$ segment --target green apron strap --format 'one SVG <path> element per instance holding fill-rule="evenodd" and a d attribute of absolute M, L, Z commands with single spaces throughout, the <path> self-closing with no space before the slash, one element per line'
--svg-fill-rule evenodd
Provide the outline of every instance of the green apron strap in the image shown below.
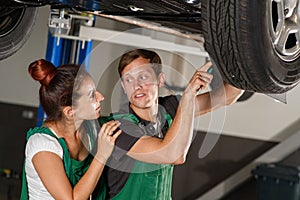
<path fill-rule="evenodd" d="M 139 123 L 139 119 L 133 114 L 124 114 L 114 113 L 109 116 L 104 118 L 103 117 L 100 121 L 101 126 L 102 125 L 107 122 L 113 120 L 123 119 L 131 122 L 137 124 Z"/>
<path fill-rule="evenodd" d="M 28 189 L 26 177 L 25 168 L 25 162 L 24 160 L 24 164 L 22 172 L 22 182 L 21 195 L 20 200 L 28 200 L 29 198 L 28 193 Z"/>
<path fill-rule="evenodd" d="M 171 125 L 173 120 L 170 114 L 166 113 L 164 116 L 165 119 L 168 123 L 169 128 L 170 126 Z"/>
<path fill-rule="evenodd" d="M 139 119 L 133 114 L 129 113 L 131 114 L 122 114 L 114 113 L 107 117 L 103 118 L 100 120 L 100 124 L 102 125 L 107 122 L 113 120 L 123 119 L 131 122 L 137 124 L 139 123 Z M 168 126 L 170 126 L 173 120 L 170 114 L 166 113 L 165 115 L 164 113 L 164 119 L 167 120 L 168 124 Z"/>

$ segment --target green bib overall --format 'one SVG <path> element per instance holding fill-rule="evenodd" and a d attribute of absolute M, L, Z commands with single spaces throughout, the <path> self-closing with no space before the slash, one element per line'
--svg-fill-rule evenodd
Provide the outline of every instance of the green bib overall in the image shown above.
<path fill-rule="evenodd" d="M 140 200 L 138 199 L 147 200 L 170 200 L 171 198 L 172 177 L 173 173 L 173 165 L 167 164 L 154 164 L 143 162 L 136 160 L 132 171 L 126 183 L 122 189 L 117 195 L 113 197 L 113 200 Z M 110 116 L 101 122 L 105 122 L 114 119 L 122 119 L 138 124 L 139 122 L 138 118 L 133 114 L 118 114 Z M 163 117 L 167 120 L 169 127 L 172 122 L 172 118 L 168 113 Z"/>
<path fill-rule="evenodd" d="M 65 140 L 62 138 L 57 138 L 56 136 L 49 128 L 45 127 L 36 127 L 32 129 L 30 129 L 27 133 L 27 135 L 26 140 L 27 140 L 33 135 L 37 133 L 39 133 L 49 135 L 57 139 L 63 150 L 63 161 L 66 174 L 72 186 L 75 186 L 76 184 L 85 173 L 90 165 L 93 159 L 93 157 L 90 153 L 83 161 L 78 161 L 71 158 L 69 153 L 67 147 Z M 104 179 L 103 180 L 102 176 L 96 187 L 95 191 L 97 191 L 97 194 L 96 192 L 92 194 L 93 199 L 100 200 L 104 200 L 106 195 L 106 187 Z M 29 199 L 28 193 L 28 189 L 25 170 L 25 160 L 24 162 L 22 180 L 22 187 L 21 200 L 25 200 Z"/>

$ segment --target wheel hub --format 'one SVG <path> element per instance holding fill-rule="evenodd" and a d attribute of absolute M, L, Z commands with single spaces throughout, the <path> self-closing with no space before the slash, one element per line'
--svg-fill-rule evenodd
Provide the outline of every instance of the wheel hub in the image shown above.
<path fill-rule="evenodd" d="M 300 55 L 300 6 L 298 0 L 270 0 L 269 13 L 270 18 L 269 22 L 269 29 L 274 50 L 277 54 L 283 61 L 290 62 L 296 60 Z"/>

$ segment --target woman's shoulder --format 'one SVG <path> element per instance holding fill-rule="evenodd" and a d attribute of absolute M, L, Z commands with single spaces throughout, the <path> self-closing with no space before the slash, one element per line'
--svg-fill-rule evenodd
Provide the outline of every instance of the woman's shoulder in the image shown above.
<path fill-rule="evenodd" d="M 32 157 L 37 153 L 43 151 L 48 151 L 54 153 L 58 155 L 62 158 L 63 154 L 63 150 L 60 144 L 56 138 L 47 134 L 41 133 L 35 133 L 35 134 L 30 136 L 27 142 L 26 147 L 26 157 Z"/>

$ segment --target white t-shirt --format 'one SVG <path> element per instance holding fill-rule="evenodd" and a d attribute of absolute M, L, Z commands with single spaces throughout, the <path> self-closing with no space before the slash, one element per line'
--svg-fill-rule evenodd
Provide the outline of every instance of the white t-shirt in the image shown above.
<path fill-rule="evenodd" d="M 25 168 L 28 187 L 29 197 L 30 200 L 42 200 L 40 199 L 47 200 L 54 199 L 47 190 L 43 184 L 36 171 L 34 167 L 32 162 L 32 158 L 35 154 L 39 152 L 44 151 L 52 152 L 56 154 L 62 159 L 63 159 L 63 150 L 57 139 L 51 136 L 44 134 L 37 133 L 33 135 L 32 135 L 27 142 L 25 152 L 26 159 L 25 164 Z"/>

